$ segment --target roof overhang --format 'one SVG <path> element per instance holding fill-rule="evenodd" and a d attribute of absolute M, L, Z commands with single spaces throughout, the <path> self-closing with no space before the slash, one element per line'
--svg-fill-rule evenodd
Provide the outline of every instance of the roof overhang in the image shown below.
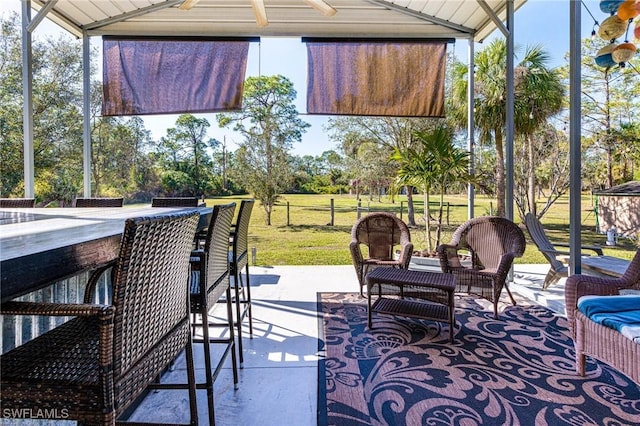
<path fill-rule="evenodd" d="M 504 22 L 506 11 L 506 0 L 324 0 L 338 12 L 332 16 L 324 16 L 303 0 L 263 0 L 269 24 L 258 28 L 250 0 L 208 0 L 190 1 L 191 7 L 186 10 L 179 8 L 186 0 L 31 0 L 35 9 L 47 9 L 47 17 L 79 38 L 83 35 L 184 36 L 299 37 L 441 38 L 471 39 L 480 42 L 497 28 L 504 32 Z M 526 0 L 513 0 L 516 9 L 523 5 Z"/>

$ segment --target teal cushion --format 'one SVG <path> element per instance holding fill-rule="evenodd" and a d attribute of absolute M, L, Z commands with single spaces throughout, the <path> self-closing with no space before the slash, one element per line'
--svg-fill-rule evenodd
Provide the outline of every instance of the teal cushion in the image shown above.
<path fill-rule="evenodd" d="M 578 309 L 588 318 L 595 322 L 618 331 L 635 342 L 640 344 L 640 296 L 636 295 L 623 295 L 619 296 L 585 296 L 580 298 L 578 302 Z"/>

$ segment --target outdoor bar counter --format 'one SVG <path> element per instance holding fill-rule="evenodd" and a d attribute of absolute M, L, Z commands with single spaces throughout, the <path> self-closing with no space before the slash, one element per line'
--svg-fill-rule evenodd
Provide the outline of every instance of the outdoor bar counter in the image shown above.
<path fill-rule="evenodd" d="M 56 208 L 0 209 L 0 268 L 1 282 L 0 293 L 2 302 L 18 297 L 47 286 L 52 283 L 94 268 L 116 258 L 118 251 L 125 220 L 131 217 L 141 217 L 179 211 L 194 208 L 162 208 L 145 206 L 128 208 Z M 200 214 L 198 229 L 204 229 L 208 224 L 212 211 L 210 207 L 197 207 Z"/>

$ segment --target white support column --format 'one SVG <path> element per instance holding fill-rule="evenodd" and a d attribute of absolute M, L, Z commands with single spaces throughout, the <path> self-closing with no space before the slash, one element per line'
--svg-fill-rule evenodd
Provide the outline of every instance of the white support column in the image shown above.
<path fill-rule="evenodd" d="M 472 36 L 468 41 L 468 89 L 467 93 L 468 99 L 468 104 L 467 137 L 467 148 L 470 153 L 469 172 L 470 176 L 475 174 L 475 157 L 474 134 L 475 127 L 474 122 L 475 96 L 475 92 L 474 88 L 475 80 L 474 41 Z M 475 188 L 473 184 L 468 184 L 468 220 L 474 217 Z"/>
<path fill-rule="evenodd" d="M 581 0 L 570 0 L 570 78 L 569 101 L 570 109 L 569 114 L 569 126 L 570 130 L 569 141 L 570 169 L 569 211 L 570 231 L 570 266 L 569 271 L 570 275 L 581 273 L 581 228 L 581 96 Z"/>
<path fill-rule="evenodd" d="M 507 11 L 506 16 L 506 24 L 508 29 L 508 33 L 506 39 L 507 54 L 506 63 L 506 115 L 505 148 L 505 158 L 506 162 L 505 169 L 506 178 L 505 199 L 505 216 L 512 221 L 514 218 L 514 118 L 514 102 L 515 104 L 514 78 L 514 0 L 506 0 Z"/>
<path fill-rule="evenodd" d="M 86 31 L 83 31 L 83 195 L 88 198 L 92 196 L 91 191 L 91 112 L 90 108 L 91 94 L 90 92 L 91 88 L 90 51 L 90 38 Z"/>
<path fill-rule="evenodd" d="M 34 147 L 33 138 L 34 134 L 33 129 L 33 97 L 32 42 L 32 35 L 28 28 L 31 21 L 31 0 L 22 0 L 22 69 L 23 91 L 23 148 L 24 170 L 24 196 L 28 198 L 34 197 Z"/>

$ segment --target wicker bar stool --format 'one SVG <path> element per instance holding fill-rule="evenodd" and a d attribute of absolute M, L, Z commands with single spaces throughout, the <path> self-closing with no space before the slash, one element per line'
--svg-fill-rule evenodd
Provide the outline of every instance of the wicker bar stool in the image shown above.
<path fill-rule="evenodd" d="M 242 200 L 240 206 L 236 223 L 232 228 L 230 235 L 230 247 L 229 256 L 230 274 L 233 278 L 232 284 L 236 309 L 236 323 L 238 338 L 238 349 L 241 369 L 243 365 L 242 324 L 246 316 L 248 318 L 250 338 L 254 336 L 253 335 L 249 266 L 248 243 L 248 231 L 250 219 L 255 200 L 251 199 L 249 200 Z M 242 270 L 245 269 L 244 280 Z"/>
<path fill-rule="evenodd" d="M 0 198 L 0 208 L 35 208 L 35 198 Z"/>
<path fill-rule="evenodd" d="M 187 373 L 189 386 L 190 424 L 197 425 L 196 387 L 188 304 L 189 256 L 199 214 L 195 212 L 127 219 L 118 257 L 115 261 L 98 269 L 89 280 L 84 304 L 9 302 L 2 305 L 2 315 L 25 315 L 74 316 L 68 322 L 0 356 L 0 402 L 4 413 L 25 417 L 42 409 L 59 418 L 90 424 L 110 425 L 127 422 L 119 419 L 150 388 L 176 388 L 171 385 L 153 383 L 180 352 L 186 348 Z M 87 303 L 100 275 L 112 266 L 113 294 L 111 306 Z"/>
<path fill-rule="evenodd" d="M 229 281 L 228 238 L 235 211 L 235 203 L 214 206 L 211 221 L 206 236 L 203 249 L 194 250 L 191 254 L 192 271 L 190 285 L 190 302 L 192 318 L 192 328 L 201 328 L 203 337 L 199 339 L 194 338 L 194 343 L 203 343 L 206 375 L 206 383 L 197 384 L 198 388 L 206 387 L 209 416 L 209 425 L 215 424 L 213 384 L 219 373 L 227 356 L 231 356 L 235 389 L 237 389 L 238 377 L 233 318 L 232 297 Z M 227 323 L 217 323 L 209 321 L 209 312 L 219 300 L 224 293 L 226 295 L 227 315 Z M 212 362 L 210 344 L 225 344 L 223 353 L 214 369 Z M 229 337 L 211 338 L 208 331 L 211 326 L 221 326 L 229 329 Z M 196 321 L 199 315 L 200 321 Z"/>
<path fill-rule="evenodd" d="M 121 198 L 77 198 L 74 200 L 73 207 L 81 208 L 86 207 L 123 207 L 124 198 L 120 197 Z"/>

